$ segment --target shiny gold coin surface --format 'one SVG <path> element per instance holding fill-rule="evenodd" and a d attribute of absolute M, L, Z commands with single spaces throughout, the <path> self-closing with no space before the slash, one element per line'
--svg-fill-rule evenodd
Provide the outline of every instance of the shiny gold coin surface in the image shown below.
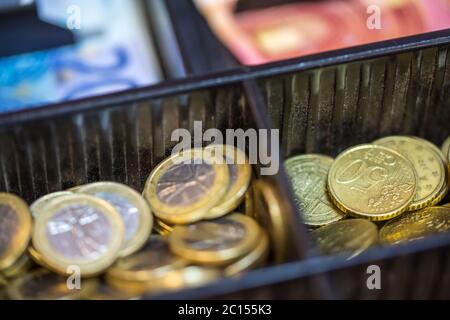
<path fill-rule="evenodd" d="M 58 192 L 54 192 L 46 195 L 38 199 L 31 204 L 30 208 L 33 218 L 35 218 L 40 212 L 44 211 L 49 202 L 60 197 L 73 195 L 73 193 L 68 191 L 60 191 Z"/>
<path fill-rule="evenodd" d="M 449 159 L 450 153 L 449 154 L 450 146 L 450 136 L 446 138 L 446 139 L 443 143 L 441 147 L 441 151 L 444 156 L 444 157 L 448 164 L 449 163 Z"/>
<path fill-rule="evenodd" d="M 448 171 L 446 167 L 444 158 L 439 149 L 430 143 L 420 138 L 404 136 L 390 136 L 374 141 L 374 144 L 384 146 L 396 150 L 411 161 L 417 174 L 417 183 L 416 194 L 413 201 L 408 208 L 409 211 L 415 210 L 438 203 L 445 195 L 447 191 L 447 177 Z"/>
<path fill-rule="evenodd" d="M 46 210 L 37 216 L 32 238 L 33 245 L 47 265 L 54 271 L 63 274 L 70 274 L 69 266 L 78 266 L 82 276 L 89 276 L 97 274 L 109 267 L 116 259 L 122 246 L 124 237 L 124 225 L 118 212 L 106 201 L 89 195 L 79 194 L 52 200 Z"/>
<path fill-rule="evenodd" d="M 251 170 L 251 166 L 247 157 L 244 152 L 239 149 L 229 145 L 219 145 L 213 144 L 204 149 L 210 151 L 216 156 L 222 157 L 224 159 L 224 163 L 228 166 L 230 178 L 228 190 L 220 203 L 209 210 L 204 219 L 215 219 L 233 211 L 243 200 L 250 183 L 252 174 Z"/>
<path fill-rule="evenodd" d="M 217 280 L 222 276 L 222 272 L 218 269 L 213 268 L 209 267 L 193 266 L 189 266 L 187 267 L 170 271 L 169 274 L 161 279 L 158 284 L 154 291 L 160 292 L 169 291 L 174 291 L 179 290 L 185 288 L 191 288 L 203 286 L 211 283 Z"/>
<path fill-rule="evenodd" d="M 223 198 L 228 188 L 229 182 L 229 173 L 227 165 L 223 164 L 223 159 L 218 156 L 214 156 L 209 152 L 199 149 L 191 149 L 173 155 L 162 162 L 153 170 L 148 179 L 143 193 L 145 197 L 149 202 L 153 212 L 160 219 L 171 224 L 188 224 L 199 220 L 205 217 L 209 210 L 217 205 Z"/>
<path fill-rule="evenodd" d="M 224 265 L 245 255 L 255 248 L 261 235 L 261 230 L 257 223 L 252 219 L 239 213 L 235 213 L 215 220 L 202 221 L 186 226 L 176 226 L 169 236 L 169 245 L 172 252 L 186 259 L 195 263 L 214 265 Z"/>
<path fill-rule="evenodd" d="M 292 187 L 294 191 L 296 204 L 299 210 L 302 214 L 303 221 L 306 225 L 313 226 L 321 226 L 343 219 L 346 215 L 334 205 L 330 199 L 327 190 L 327 180 L 329 170 L 333 162 L 333 158 L 327 156 L 315 154 L 310 154 L 306 155 L 301 155 L 289 158 L 285 163 L 286 170 L 291 182 Z"/>
<path fill-rule="evenodd" d="M 107 279 L 115 279 L 129 281 L 151 281 L 164 275 L 169 271 L 181 268 L 187 265 L 187 261 L 173 254 L 170 250 L 166 238 L 153 235 L 144 248 L 139 252 L 125 258 L 120 259 L 108 270 L 106 275 Z"/>
<path fill-rule="evenodd" d="M 124 292 L 130 295 L 156 294 L 160 294 L 165 292 L 179 290 L 187 288 L 197 287 L 208 284 L 220 278 L 222 274 L 220 270 L 208 267 L 192 266 L 188 266 L 183 268 L 168 271 L 168 272 L 160 277 L 153 279 L 150 281 L 126 281 L 114 278 L 108 279 L 108 283 L 115 288 Z"/>
<path fill-rule="evenodd" d="M 269 252 L 269 240 L 267 234 L 263 231 L 257 246 L 248 254 L 242 258 L 225 267 L 224 272 L 225 276 L 234 276 L 246 271 L 259 267 L 265 264 L 267 260 Z"/>
<path fill-rule="evenodd" d="M 7 290 L 7 294 L 10 299 L 17 300 L 71 300 L 82 299 L 95 290 L 96 282 L 90 279 L 80 281 L 80 289 L 71 289 L 67 284 L 67 278 L 53 273 L 44 269 L 38 269 L 12 281 Z"/>
<path fill-rule="evenodd" d="M 0 299 L 1 301 L 3 297 L 2 294 L 3 292 L 5 295 L 3 288 L 7 286 L 9 284 L 8 279 L 1 274 L 0 275 Z"/>
<path fill-rule="evenodd" d="M 284 214 L 285 210 L 281 201 L 278 192 L 274 186 L 268 182 L 261 179 L 259 179 L 253 182 L 253 187 L 255 206 L 255 210 L 254 217 L 264 229 L 268 232 L 274 259 L 276 263 L 280 263 L 286 260 L 288 256 L 288 251 L 292 244 L 288 240 L 288 234 L 289 226 Z"/>
<path fill-rule="evenodd" d="M 45 261 L 42 257 L 40 253 L 31 245 L 29 245 L 28 248 L 28 254 L 34 262 L 38 265 L 48 269 L 50 269 L 52 268 L 48 266 Z"/>
<path fill-rule="evenodd" d="M 358 255 L 371 246 L 377 243 L 378 237 L 378 229 L 374 223 L 364 219 L 348 219 L 346 220 L 338 221 L 323 227 L 321 227 L 311 232 L 311 234 L 316 241 L 317 246 L 322 254 L 331 255 L 345 253 L 349 255 L 347 259 L 350 259 Z"/>
<path fill-rule="evenodd" d="M 26 272 L 33 266 L 33 262 L 32 260 L 26 251 L 16 260 L 16 261 L 13 265 L 7 268 L 2 270 L 1 273 L 4 277 L 9 278 L 10 278 L 16 277 Z"/>
<path fill-rule="evenodd" d="M 349 148 L 337 157 L 330 169 L 328 177 L 328 189 L 333 202 L 343 211 L 359 217 L 363 217 L 372 220 L 385 220 L 395 217 L 408 209 L 416 193 L 417 177 L 412 163 L 406 158 L 395 150 L 377 145 L 366 144 Z"/>
<path fill-rule="evenodd" d="M 423 238 L 429 235 L 446 232 L 450 232 L 450 208 L 437 206 L 435 207 L 428 207 L 421 210 L 406 213 L 386 223 L 380 230 L 380 241 L 385 244 L 390 244 L 419 239 Z"/>
<path fill-rule="evenodd" d="M 76 193 L 92 195 L 106 201 L 114 207 L 121 216 L 125 227 L 125 236 L 124 243 L 120 251 L 119 255 L 123 257 L 131 254 L 139 250 L 147 242 L 153 226 L 153 217 L 148 204 L 144 198 L 136 191 L 125 185 L 113 182 L 99 182 L 83 186 L 78 189 Z"/>
<path fill-rule="evenodd" d="M 27 204 L 22 199 L 15 195 L 6 193 L 0 193 L 0 270 L 2 270 L 12 266 L 25 251 L 30 240 L 32 221 L 30 211 Z"/>
<path fill-rule="evenodd" d="M 159 219 L 155 219 L 154 229 L 159 233 L 157 234 L 166 235 L 170 234 L 173 230 L 173 225 L 168 224 Z"/>

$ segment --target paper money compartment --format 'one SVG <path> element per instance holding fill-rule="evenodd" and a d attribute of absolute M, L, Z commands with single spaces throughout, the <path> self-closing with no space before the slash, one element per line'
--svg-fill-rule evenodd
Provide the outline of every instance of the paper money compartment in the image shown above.
<path fill-rule="evenodd" d="M 193 131 L 194 121 L 202 121 L 204 129 L 215 128 L 222 130 L 236 128 L 261 128 L 264 122 L 255 105 L 249 100 L 241 82 L 226 85 L 182 92 L 177 85 L 164 87 L 176 93 L 142 98 L 152 91 L 141 90 L 94 99 L 73 102 L 3 117 L 0 132 L 0 191 L 18 194 L 29 203 L 45 194 L 96 181 L 114 181 L 126 184 L 141 192 L 152 168 L 170 154 L 172 148 L 178 141 L 171 141 L 172 131 L 181 127 Z M 300 240 L 298 231 L 300 227 L 296 216 L 292 214 L 291 202 L 284 189 L 283 178 L 278 176 L 262 177 L 274 189 L 275 196 L 281 207 L 280 214 L 276 223 L 282 223 L 283 243 L 277 242 L 276 247 L 283 251 L 283 256 L 278 252 L 272 252 L 278 262 L 298 259 L 305 255 L 304 247 L 305 243 Z M 265 212 L 258 212 L 266 222 Z M 258 164 L 253 173 L 258 177 Z"/>

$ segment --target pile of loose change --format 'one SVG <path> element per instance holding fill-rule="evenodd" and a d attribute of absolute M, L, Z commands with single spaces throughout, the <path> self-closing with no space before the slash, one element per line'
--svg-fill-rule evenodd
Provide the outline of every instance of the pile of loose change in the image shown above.
<path fill-rule="evenodd" d="M 316 241 L 319 250 L 324 254 L 347 254 L 350 259 L 372 246 L 394 244 L 423 238 L 427 236 L 450 231 L 450 206 L 445 198 L 449 188 L 449 160 L 450 136 L 444 143 L 441 150 L 427 140 L 411 136 L 389 136 L 375 141 L 370 144 L 357 145 L 344 151 L 334 159 L 326 155 L 314 154 L 297 155 L 286 160 L 285 165 L 295 193 L 298 208 L 302 215 L 302 219 Z"/>
<path fill-rule="evenodd" d="M 251 191 L 252 169 L 244 152 L 231 146 L 213 145 L 204 148 L 193 149 L 174 154 L 157 165 L 149 176 L 142 195 L 125 185 L 113 182 L 98 182 L 80 186 L 64 191 L 49 194 L 37 200 L 29 206 L 15 194 L 0 193 L 0 288 L 4 287 L 2 294 L 11 299 L 128 299 L 146 294 L 159 293 L 186 287 L 202 285 L 224 276 L 233 276 L 265 264 L 269 250 L 269 237 L 254 219 Z"/>

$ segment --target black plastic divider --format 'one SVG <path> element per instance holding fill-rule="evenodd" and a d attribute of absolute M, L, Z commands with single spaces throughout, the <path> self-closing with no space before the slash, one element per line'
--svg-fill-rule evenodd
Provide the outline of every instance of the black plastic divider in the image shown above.
<path fill-rule="evenodd" d="M 171 86 L 155 87 L 130 91 L 63 103 L 0 116 L 0 151 L 0 191 L 13 192 L 21 196 L 29 203 L 46 193 L 66 189 L 73 186 L 96 181 L 109 180 L 121 182 L 141 191 L 151 169 L 168 155 L 176 142 L 170 141 L 172 129 L 185 128 L 192 132 L 194 120 L 202 120 L 205 129 L 215 127 L 223 131 L 229 128 L 269 128 L 265 108 L 259 105 L 262 100 L 253 84 L 236 81 L 227 84 L 193 83 L 189 80 L 182 80 Z M 295 260 L 306 257 L 306 243 L 299 233 L 298 216 L 293 215 L 292 200 L 288 197 L 284 186 L 286 181 L 278 176 L 268 178 L 282 198 L 282 206 L 290 209 L 282 211 L 288 237 L 290 254 L 286 259 Z M 238 277 L 241 286 L 249 286 L 256 281 L 253 272 Z M 261 268 L 256 275 L 264 274 L 265 281 L 269 281 L 272 276 Z M 321 289 L 311 283 L 317 297 L 322 297 Z M 184 290 L 179 293 L 189 299 L 191 290 Z M 206 292 L 203 298 L 211 297 Z"/>

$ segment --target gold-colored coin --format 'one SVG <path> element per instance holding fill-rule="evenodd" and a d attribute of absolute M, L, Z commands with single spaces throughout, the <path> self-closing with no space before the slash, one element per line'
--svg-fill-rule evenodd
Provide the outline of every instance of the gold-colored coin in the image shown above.
<path fill-rule="evenodd" d="M 106 201 L 110 204 L 118 211 L 122 218 L 125 228 L 125 236 L 124 243 L 120 251 L 119 255 L 123 257 L 131 254 L 139 250 L 147 242 L 153 226 L 153 216 L 150 211 L 150 207 L 144 198 L 136 191 L 125 185 L 113 182 L 99 182 L 86 185 L 79 188 L 76 193 L 92 195 Z"/>
<path fill-rule="evenodd" d="M 449 163 L 449 159 L 450 153 L 449 154 L 450 146 L 450 136 L 446 138 L 446 139 L 443 143 L 441 147 L 441 151 L 444 156 L 445 159 L 447 163 Z"/>
<path fill-rule="evenodd" d="M 38 265 L 48 269 L 50 269 L 52 268 L 48 266 L 45 261 L 42 257 L 40 253 L 32 246 L 34 245 L 29 245 L 28 248 L 28 253 L 32 260 Z"/>
<path fill-rule="evenodd" d="M 244 152 L 239 149 L 229 145 L 219 145 L 213 144 L 204 149 L 212 152 L 214 156 L 218 156 L 224 159 L 224 163 L 228 166 L 230 178 L 228 190 L 220 203 L 209 210 L 204 219 L 215 219 L 233 211 L 243 200 L 250 183 L 252 174 L 250 165 L 247 157 Z"/>
<path fill-rule="evenodd" d="M 6 269 L 12 266 L 22 255 L 26 249 L 30 239 L 32 222 L 31 215 L 27 204 L 22 199 L 15 195 L 6 193 L 0 193 L 0 270 Z"/>
<path fill-rule="evenodd" d="M 328 179 L 328 189 L 332 200 L 342 211 L 372 220 L 386 220 L 396 216 L 408 209 L 416 193 L 417 177 L 412 163 L 405 157 L 395 150 L 377 145 L 366 144 L 353 147 L 346 150 L 337 157 L 330 169 Z"/>
<path fill-rule="evenodd" d="M 320 252 L 326 255 L 331 255 L 345 253 L 349 255 L 347 259 L 350 259 L 358 255 L 368 248 L 377 243 L 378 237 L 378 229 L 374 223 L 364 219 L 348 219 L 346 220 L 338 221 L 312 231 L 311 234 L 315 240 Z"/>
<path fill-rule="evenodd" d="M 33 264 L 31 259 L 27 252 L 24 252 L 16 261 L 13 265 L 1 271 L 1 273 L 4 277 L 9 278 L 17 277 L 17 276 L 26 272 L 31 268 Z"/>
<path fill-rule="evenodd" d="M 303 221 L 307 226 L 321 226 L 343 219 L 346 215 L 334 205 L 330 199 L 327 190 L 327 180 L 329 170 L 333 162 L 333 158 L 327 156 L 315 154 L 309 154 L 305 155 L 301 155 L 289 158 L 285 163 L 286 170 L 289 177 L 295 194 L 295 198 L 297 206 L 302 215 Z"/>
<path fill-rule="evenodd" d="M 223 159 L 218 156 L 214 156 L 209 152 L 202 149 L 191 149 L 173 155 L 162 162 L 153 170 L 148 179 L 143 193 L 145 197 L 149 202 L 153 212 L 159 219 L 171 224 L 188 224 L 199 220 L 205 217 L 209 210 L 217 205 L 223 198 L 227 190 L 229 182 L 229 173 L 227 165 L 223 164 Z"/>
<path fill-rule="evenodd" d="M 439 206 L 446 207 L 450 208 L 450 203 L 447 203 L 443 204 L 439 205 Z"/>
<path fill-rule="evenodd" d="M 261 230 L 257 223 L 252 219 L 239 213 L 235 213 L 215 220 L 202 221 L 186 226 L 176 226 L 169 236 L 169 245 L 172 252 L 186 259 L 195 263 L 214 265 L 225 265 L 247 254 L 255 248 L 261 236 Z"/>
<path fill-rule="evenodd" d="M 253 184 L 255 207 L 255 212 L 254 217 L 269 235 L 269 239 L 272 247 L 273 257 L 276 263 L 281 263 L 288 257 L 288 248 L 292 245 L 288 241 L 288 233 L 289 227 L 283 213 L 284 212 L 283 205 L 280 200 L 280 196 L 274 186 L 264 180 L 258 179 Z"/>
<path fill-rule="evenodd" d="M 263 230 L 261 237 L 257 246 L 248 254 L 242 258 L 228 266 L 224 270 L 224 274 L 227 276 L 234 276 L 248 270 L 256 268 L 264 265 L 267 260 L 269 252 L 269 240 L 267 235 Z"/>
<path fill-rule="evenodd" d="M 123 244 L 124 234 L 124 225 L 118 212 L 106 201 L 89 195 L 79 194 L 74 194 L 51 201 L 44 211 L 36 217 L 32 238 L 33 245 L 47 265 L 54 271 L 63 274 L 70 274 L 69 266 L 78 266 L 82 276 L 89 276 L 97 274 L 109 267 L 116 259 Z"/>
<path fill-rule="evenodd" d="M 447 178 L 448 172 L 443 155 L 438 148 L 427 141 L 416 137 L 398 136 L 390 136 L 374 141 L 374 144 L 384 146 L 396 150 L 412 162 L 417 175 L 417 183 L 416 194 L 412 203 L 408 208 L 409 211 L 415 210 L 438 203 L 444 197 L 447 192 L 448 186 Z"/>
<path fill-rule="evenodd" d="M 7 286 L 9 282 L 8 283 L 8 279 L 1 274 L 0 275 L 0 300 L 2 300 L 2 298 L 3 288 Z"/>
<path fill-rule="evenodd" d="M 254 218 L 255 214 L 254 192 L 252 186 L 250 186 L 247 191 L 245 195 L 243 209 L 243 213 L 248 216 Z"/>
<path fill-rule="evenodd" d="M 80 289 L 71 289 L 67 284 L 67 278 L 50 272 L 50 271 L 43 269 L 38 269 L 36 270 L 16 279 L 7 287 L 7 294 L 10 299 L 17 300 L 69 300 L 82 299 L 91 292 L 95 290 L 96 285 L 96 281 L 91 279 L 87 280 L 82 280 L 80 284 Z"/>
<path fill-rule="evenodd" d="M 170 234 L 173 230 L 173 225 L 168 224 L 159 219 L 155 219 L 154 229 L 158 234 L 162 235 L 166 235 Z"/>
<path fill-rule="evenodd" d="M 221 270 L 214 268 L 209 267 L 191 266 L 187 266 L 187 267 L 175 270 L 170 271 L 165 277 L 162 277 L 154 291 L 160 292 L 167 291 L 176 291 L 185 288 L 191 288 L 203 286 L 211 283 L 218 280 L 222 275 Z"/>
<path fill-rule="evenodd" d="M 170 250 L 166 238 L 158 236 L 153 236 L 142 250 L 139 252 L 127 257 L 119 259 L 106 273 L 106 278 L 108 281 L 112 279 L 126 281 L 137 281 L 141 282 L 146 281 L 152 281 L 165 275 L 170 271 L 184 267 L 189 263 L 187 261 L 173 254 Z"/>
<path fill-rule="evenodd" d="M 401 216 L 386 223 L 380 230 L 380 241 L 385 244 L 390 244 L 419 239 L 423 238 L 429 235 L 450 231 L 450 208 L 446 207 L 428 207 L 418 211 L 410 212 L 406 213 Z"/>
<path fill-rule="evenodd" d="M 68 191 L 61 191 L 57 192 L 54 192 L 46 195 L 38 199 L 31 204 L 30 208 L 33 218 L 37 218 L 36 217 L 40 212 L 44 211 L 49 202 L 60 197 L 73 195 L 73 193 Z"/>

